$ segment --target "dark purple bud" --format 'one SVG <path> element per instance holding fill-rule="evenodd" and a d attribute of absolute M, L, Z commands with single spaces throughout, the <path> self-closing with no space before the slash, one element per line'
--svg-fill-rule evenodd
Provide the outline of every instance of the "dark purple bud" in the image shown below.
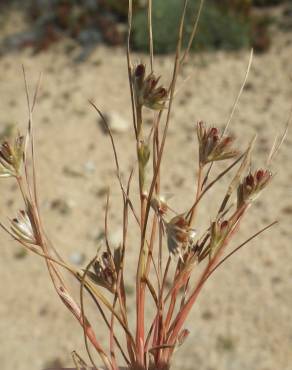
<path fill-rule="evenodd" d="M 136 67 L 135 72 L 135 77 L 138 78 L 143 78 L 145 74 L 145 65 L 141 64 L 140 64 Z"/>
<path fill-rule="evenodd" d="M 227 229 L 229 225 L 228 220 L 227 222 L 226 220 L 222 222 L 221 225 L 221 231 L 223 231 Z"/>
<path fill-rule="evenodd" d="M 245 181 L 246 185 L 252 188 L 254 185 L 254 178 L 252 174 L 250 174 L 246 177 Z"/>

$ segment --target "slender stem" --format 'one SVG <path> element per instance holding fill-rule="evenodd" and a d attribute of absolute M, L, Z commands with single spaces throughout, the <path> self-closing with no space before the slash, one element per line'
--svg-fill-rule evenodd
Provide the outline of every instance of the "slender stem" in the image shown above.
<path fill-rule="evenodd" d="M 150 60 L 151 72 L 153 72 L 154 53 L 153 46 L 153 36 L 152 17 L 152 0 L 148 0 L 148 23 L 149 41 L 149 48 Z"/>
<path fill-rule="evenodd" d="M 196 206 L 192 208 L 190 216 L 189 223 L 190 227 L 193 224 L 197 208 L 198 200 L 201 194 L 202 190 L 203 171 L 203 167 L 200 163 L 199 165 L 198 176 L 196 193 L 195 198 L 194 204 L 196 204 Z"/>
<path fill-rule="evenodd" d="M 137 306 L 136 321 L 136 338 L 137 360 L 140 366 L 142 366 L 144 362 L 144 324 L 145 319 L 144 317 L 145 295 L 145 282 L 143 282 L 143 279 L 145 271 L 146 253 L 146 249 L 145 240 L 142 240 L 142 231 L 144 227 L 145 220 L 146 200 L 143 187 L 144 187 L 144 173 L 145 169 L 140 163 L 139 156 L 139 152 L 141 145 L 143 145 L 142 111 L 142 105 L 136 103 L 137 131 L 138 138 L 137 143 L 137 155 L 139 170 L 139 188 L 140 200 L 141 208 L 140 206 L 141 214 L 141 242 L 138 263 L 136 278 L 136 302 Z"/>
<path fill-rule="evenodd" d="M 215 254 L 210 260 L 208 264 L 204 270 L 194 290 L 184 305 L 180 310 L 172 324 L 169 330 L 167 343 L 170 345 L 174 344 L 177 338 L 177 336 L 182 327 L 182 326 L 186 319 L 201 290 L 209 275 L 218 262 L 230 240 L 239 228 L 240 222 L 244 214 L 248 207 L 246 205 L 236 211 L 232 217 L 232 222 L 233 226 L 222 242 L 220 247 Z M 169 357 L 171 355 L 171 351 L 169 349 L 167 352 Z"/>
<path fill-rule="evenodd" d="M 132 22 L 133 1 L 129 0 L 128 9 L 128 21 L 127 42 L 127 60 L 128 76 L 130 91 L 131 99 L 131 103 L 133 120 L 133 124 L 135 135 L 137 140 L 138 135 L 137 132 L 137 124 L 135 108 L 135 101 L 133 85 L 132 80 L 132 70 L 131 55 L 130 40 L 131 40 Z"/>

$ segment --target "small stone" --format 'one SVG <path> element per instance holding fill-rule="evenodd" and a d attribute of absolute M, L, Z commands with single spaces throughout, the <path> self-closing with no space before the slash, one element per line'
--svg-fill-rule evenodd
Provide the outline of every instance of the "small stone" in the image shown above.
<path fill-rule="evenodd" d="M 111 131 L 117 133 L 122 133 L 126 132 L 130 130 L 131 126 L 130 122 L 121 116 L 119 113 L 115 112 L 110 112 L 105 115 L 105 118 L 108 125 Z M 99 120 L 99 124 L 104 132 L 107 133 L 107 129 L 104 124 L 104 123 L 100 118 Z"/>
<path fill-rule="evenodd" d="M 23 248 L 25 247 L 22 247 L 18 249 L 14 254 L 14 258 L 17 259 L 24 259 L 26 257 L 28 253 L 26 249 Z"/>
<path fill-rule="evenodd" d="M 65 215 L 69 214 L 71 212 L 73 204 L 73 202 L 70 202 L 63 199 L 56 199 L 51 202 L 51 209 L 58 211 L 60 214 Z"/>
<path fill-rule="evenodd" d="M 219 335 L 217 339 L 217 343 L 216 345 L 217 349 L 219 352 L 226 351 L 233 351 L 235 348 L 235 344 L 233 340 L 233 338 L 224 336 L 223 335 Z"/>
<path fill-rule="evenodd" d="M 69 256 L 69 258 L 70 262 L 74 264 L 75 265 L 79 265 L 79 266 L 83 264 L 85 260 L 85 254 L 84 254 L 80 252 L 72 252 Z"/>
<path fill-rule="evenodd" d="M 211 311 L 207 310 L 202 312 L 202 316 L 201 316 L 203 320 L 209 320 L 213 318 L 213 313 Z"/>
<path fill-rule="evenodd" d="M 107 186 L 102 186 L 102 187 L 94 189 L 93 190 L 93 194 L 98 198 L 102 198 L 106 197 L 107 193 L 108 195 L 109 187 Z"/>
<path fill-rule="evenodd" d="M 44 305 L 40 308 L 39 313 L 39 315 L 42 316 L 46 316 L 48 314 L 49 310 L 48 311 L 48 306 Z"/>
<path fill-rule="evenodd" d="M 84 177 L 84 174 L 80 171 L 74 169 L 68 166 L 64 166 L 63 169 L 63 174 L 69 177 L 74 177 L 72 178 L 80 177 Z"/>
<path fill-rule="evenodd" d="M 96 167 L 94 162 L 92 161 L 87 161 L 84 165 L 84 169 L 86 173 L 91 174 L 95 172 L 96 171 Z"/>

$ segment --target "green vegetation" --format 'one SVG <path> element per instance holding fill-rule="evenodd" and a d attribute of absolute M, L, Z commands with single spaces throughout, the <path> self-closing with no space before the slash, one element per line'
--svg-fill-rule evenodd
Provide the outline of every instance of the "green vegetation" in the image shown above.
<path fill-rule="evenodd" d="M 207 1 L 202 13 L 198 33 L 193 48 L 200 49 L 214 49 L 221 48 L 231 50 L 238 49 L 249 45 L 250 35 L 250 25 L 245 16 L 238 11 L 231 10 L 227 12 L 221 6 L 220 8 L 212 2 Z M 169 53 L 175 50 L 177 39 L 177 32 L 179 24 L 177 15 L 182 13 L 182 3 L 175 0 L 157 0 L 153 2 L 153 18 L 154 38 L 155 51 L 158 53 Z M 137 50 L 146 51 L 148 47 L 148 36 L 145 30 L 147 23 L 147 17 L 144 11 L 138 11 L 134 18 L 133 26 L 134 36 L 134 45 Z M 192 28 L 191 26 L 199 4 L 199 0 L 190 0 L 186 18 L 184 44 L 186 44 Z"/>

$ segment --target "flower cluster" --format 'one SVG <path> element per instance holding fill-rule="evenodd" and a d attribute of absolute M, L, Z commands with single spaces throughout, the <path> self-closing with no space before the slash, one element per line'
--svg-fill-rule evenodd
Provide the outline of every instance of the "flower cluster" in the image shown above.
<path fill-rule="evenodd" d="M 209 250 L 209 254 L 214 255 L 222 245 L 222 244 L 226 238 L 231 229 L 231 225 L 229 221 L 220 219 L 213 222 L 212 222 L 211 226 L 210 239 L 210 243 L 208 248 Z"/>
<path fill-rule="evenodd" d="M 156 78 L 152 72 L 146 77 L 146 72 L 145 65 L 141 64 L 138 64 L 135 69 L 133 75 L 134 88 L 135 92 L 136 101 L 137 105 L 141 106 L 145 106 L 151 109 L 156 110 L 160 110 L 164 108 L 164 105 L 167 99 L 168 94 L 167 90 L 163 87 L 158 85 L 160 77 Z"/>
<path fill-rule="evenodd" d="M 163 217 L 166 214 L 168 210 L 168 206 L 166 201 L 164 197 L 162 196 L 153 196 L 150 203 L 153 209 L 159 217 Z"/>
<path fill-rule="evenodd" d="M 108 252 L 103 252 L 95 261 L 93 265 L 94 272 L 88 271 L 88 276 L 97 284 L 103 287 L 113 293 L 114 293 L 116 289 L 117 276 L 116 267 L 112 255 Z"/>
<path fill-rule="evenodd" d="M 13 144 L 6 141 L 1 145 L 0 150 L 0 177 L 8 177 L 15 176 L 18 174 L 20 166 L 22 161 L 24 148 L 24 137 L 19 135 L 18 135 L 15 140 Z"/>
<path fill-rule="evenodd" d="M 191 242 L 192 244 L 195 235 L 195 231 L 190 227 L 188 222 L 186 218 L 182 215 L 178 215 L 174 217 L 168 222 L 165 222 L 167 238 L 167 242 L 168 248 L 170 254 L 182 258 L 182 252 L 181 254 L 182 249 L 186 248 Z"/>
<path fill-rule="evenodd" d="M 38 245 L 38 239 L 37 234 L 38 236 L 37 230 L 35 226 L 31 212 L 22 210 L 21 209 L 18 213 L 17 217 L 12 220 L 11 223 L 11 230 L 16 239 L 17 239 L 30 244 Z"/>
<path fill-rule="evenodd" d="M 238 151 L 235 150 L 231 147 L 233 142 L 233 138 L 229 136 L 220 136 L 219 128 L 213 127 L 207 129 L 203 123 L 204 122 L 199 122 L 197 128 L 197 133 L 199 144 L 199 161 L 202 166 L 210 162 L 223 160 L 235 157 L 238 155 Z"/>
<path fill-rule="evenodd" d="M 238 187 L 237 192 L 237 199 L 238 209 L 242 205 L 249 202 L 253 201 L 266 186 L 272 178 L 272 174 L 269 170 L 259 169 L 253 173 L 249 173 L 243 180 Z"/>

